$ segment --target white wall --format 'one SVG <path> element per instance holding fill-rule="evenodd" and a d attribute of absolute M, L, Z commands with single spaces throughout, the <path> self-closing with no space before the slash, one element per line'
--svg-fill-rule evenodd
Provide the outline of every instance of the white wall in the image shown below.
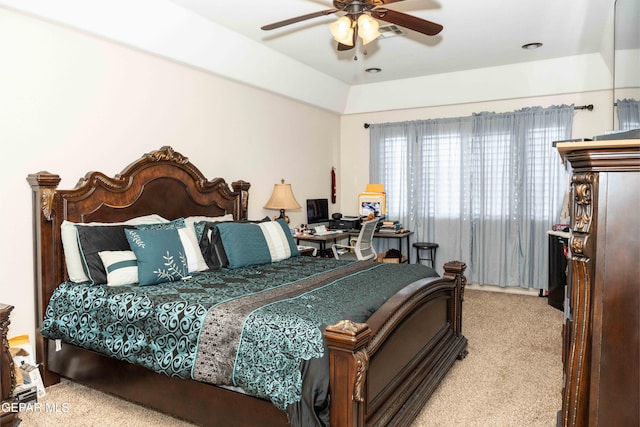
<path fill-rule="evenodd" d="M 309 103 L 334 112 L 342 112 L 346 101 L 348 85 L 246 37 L 230 30 L 169 0 L 120 0 L 98 1 L 74 0 L 0 0 L 0 5 L 54 22 L 128 46 L 223 76 L 229 79 L 272 91 L 302 102 Z"/>
<path fill-rule="evenodd" d="M 430 106 L 469 104 L 491 100 L 501 100 L 575 93 L 597 90 L 608 90 L 612 88 L 612 74 L 603 56 L 598 53 L 559 58 L 447 73 L 394 81 L 352 86 L 344 114 L 356 114 L 376 111 L 380 112 L 400 109 L 419 108 Z"/>
<path fill-rule="evenodd" d="M 208 178 L 223 177 L 229 182 L 240 179 L 251 182 L 249 216 L 255 218 L 276 214 L 261 208 L 268 199 L 274 184 L 282 178 L 291 183 L 298 202 L 311 198 L 330 196 L 330 171 L 339 159 L 339 116 L 335 114 L 198 70 L 51 23 L 0 8 L 0 137 L 3 147 L 0 165 L 3 234 L 0 243 L 0 270 L 4 279 L 0 283 L 0 301 L 14 305 L 9 336 L 33 334 L 35 322 L 30 190 L 25 177 L 30 173 L 45 170 L 62 176 L 61 188 L 71 188 L 87 171 L 98 170 L 112 176 L 143 154 L 167 145 L 189 158 Z M 287 212 L 294 223 L 305 222 L 306 211 Z"/>

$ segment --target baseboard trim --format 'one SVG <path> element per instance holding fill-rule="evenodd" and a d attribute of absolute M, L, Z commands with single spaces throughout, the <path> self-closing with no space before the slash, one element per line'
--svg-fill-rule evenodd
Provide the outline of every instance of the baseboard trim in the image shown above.
<path fill-rule="evenodd" d="M 509 287 L 503 287 L 492 285 L 467 284 L 464 289 L 475 290 L 505 293 L 534 296 L 539 296 L 541 290 L 531 288 Z"/>

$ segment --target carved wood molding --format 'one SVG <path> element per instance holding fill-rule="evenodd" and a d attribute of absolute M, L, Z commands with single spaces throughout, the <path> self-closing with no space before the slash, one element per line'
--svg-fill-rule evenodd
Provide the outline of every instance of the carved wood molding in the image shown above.
<path fill-rule="evenodd" d="M 572 192 L 572 204 L 571 227 L 572 231 L 570 240 L 571 268 L 570 298 L 571 302 L 570 325 L 570 332 L 571 342 L 569 348 L 569 353 L 565 362 L 565 383 L 563 391 L 562 420 L 564 426 L 577 426 L 586 425 L 588 417 L 588 386 L 590 379 L 590 372 L 592 337 L 591 323 L 592 311 L 591 291 L 592 286 L 590 270 L 592 266 L 590 260 L 590 237 L 593 232 L 595 199 L 598 174 L 591 172 L 574 173 L 571 180 Z"/>
<path fill-rule="evenodd" d="M 330 327 L 334 331 L 339 332 L 344 335 L 355 337 L 360 331 L 366 328 L 366 324 L 354 322 L 350 320 L 341 320 Z"/>
<path fill-rule="evenodd" d="M 55 201 L 56 191 L 57 186 L 61 180 L 59 176 L 45 171 L 42 171 L 37 173 L 28 175 L 27 180 L 32 188 L 34 195 L 34 209 L 36 208 L 40 210 L 45 221 L 52 221 L 55 209 L 54 205 Z"/>
<path fill-rule="evenodd" d="M 354 322 L 350 320 L 341 320 L 336 323 L 327 327 L 325 333 L 329 346 L 335 349 L 339 348 L 346 353 L 350 353 L 353 359 L 354 379 L 353 389 L 351 397 L 353 401 L 360 403 L 365 402 L 365 386 L 367 374 L 369 367 L 369 353 L 365 347 L 370 338 L 371 332 L 367 324 Z"/>
<path fill-rule="evenodd" d="M 53 210 L 54 197 L 56 193 L 56 189 L 43 188 L 41 194 L 41 209 L 44 217 L 47 221 L 51 221 L 53 217 L 53 213 L 54 209 Z"/>
<path fill-rule="evenodd" d="M 364 402 L 364 388 L 366 376 L 369 366 L 369 356 L 366 350 L 361 350 L 354 353 L 354 358 L 356 361 L 357 370 L 355 380 L 354 388 L 353 399 L 358 402 Z"/>
<path fill-rule="evenodd" d="M 592 218 L 593 214 L 592 210 L 593 186 L 598 176 L 591 172 L 575 174 L 572 178 L 573 196 L 574 199 L 572 220 L 573 224 L 572 229 L 574 232 L 589 233 L 592 222 Z"/>
<path fill-rule="evenodd" d="M 157 150 L 153 151 L 145 155 L 151 161 L 172 161 L 181 164 L 186 164 L 190 161 L 187 157 L 175 151 L 172 147 L 168 146 L 164 146 Z"/>

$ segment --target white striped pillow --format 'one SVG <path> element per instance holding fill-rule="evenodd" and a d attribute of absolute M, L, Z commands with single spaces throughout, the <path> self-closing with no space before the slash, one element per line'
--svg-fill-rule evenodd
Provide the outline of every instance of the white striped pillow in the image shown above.
<path fill-rule="evenodd" d="M 266 222 L 258 224 L 261 229 L 265 238 L 271 257 L 272 262 L 280 261 L 291 257 L 292 255 L 289 242 L 282 226 L 276 222 Z"/>
<path fill-rule="evenodd" d="M 132 285 L 138 282 L 138 272 L 137 259 L 133 251 L 100 251 L 98 254 L 104 265 L 107 278 L 107 285 L 112 286 Z"/>

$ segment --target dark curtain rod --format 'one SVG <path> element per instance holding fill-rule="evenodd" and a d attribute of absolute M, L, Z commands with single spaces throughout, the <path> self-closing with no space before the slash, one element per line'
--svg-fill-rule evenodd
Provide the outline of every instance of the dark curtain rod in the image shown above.
<path fill-rule="evenodd" d="M 592 104 L 587 104 L 589 105 L 576 106 L 575 105 L 574 110 L 584 110 L 593 111 L 594 107 L 594 105 Z M 367 129 L 371 126 L 370 125 L 369 123 L 364 123 L 364 128 Z"/>

